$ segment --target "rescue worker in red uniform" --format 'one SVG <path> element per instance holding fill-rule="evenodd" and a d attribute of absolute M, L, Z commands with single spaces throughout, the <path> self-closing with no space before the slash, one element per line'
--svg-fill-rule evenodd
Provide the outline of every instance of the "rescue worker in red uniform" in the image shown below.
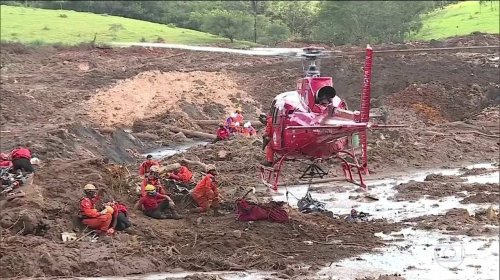
<path fill-rule="evenodd" d="M 265 151 L 266 160 L 262 163 L 262 165 L 267 166 L 272 166 L 274 163 L 274 150 L 272 149 L 271 142 L 272 137 L 273 133 L 272 120 L 272 115 L 268 115 L 267 114 L 266 119 L 264 124 L 266 125 L 263 137 L 263 148 Z M 262 122 L 264 118 L 263 113 L 259 118 Z"/>
<path fill-rule="evenodd" d="M 149 184 L 155 186 L 156 190 L 159 194 L 166 195 L 167 195 L 167 193 L 164 188 L 161 182 L 161 178 L 159 174 L 160 170 L 158 166 L 154 165 L 150 169 L 148 174 L 146 178 L 143 179 L 141 186 L 141 197 L 146 195 L 145 187 Z"/>
<path fill-rule="evenodd" d="M 254 136 L 256 133 L 256 131 L 252 126 L 250 122 L 246 122 L 243 127 L 242 134 L 246 137 Z"/>
<path fill-rule="evenodd" d="M 243 123 L 243 115 L 241 114 L 241 110 L 239 107 L 235 112 L 233 116 L 232 115 L 234 122 L 238 122 L 241 126 Z"/>
<path fill-rule="evenodd" d="M 128 218 L 128 211 L 127 207 L 123 204 L 122 203 L 113 201 L 107 204 L 113 208 L 113 210 L 111 228 L 118 231 L 122 231 L 130 227 L 131 223 Z"/>
<path fill-rule="evenodd" d="M 19 143 L 16 148 L 10 153 L 10 157 L 12 162 L 13 167 L 13 171 L 22 170 L 28 173 L 33 173 L 34 169 L 30 161 L 32 156 L 31 152 L 29 148 L 29 144 L 26 145 L 26 147 L 22 147 Z"/>
<path fill-rule="evenodd" d="M 217 172 L 215 165 L 209 164 L 206 169 L 207 173 L 205 177 L 200 181 L 192 191 L 191 195 L 195 202 L 197 203 L 198 207 L 191 211 L 193 212 L 198 213 L 208 212 L 207 211 L 212 208 L 216 216 L 220 215 L 219 208 L 220 197 L 218 189 L 218 185 L 216 179 Z"/>
<path fill-rule="evenodd" d="M 139 171 L 139 175 L 144 177 L 145 179 L 149 173 L 152 166 L 159 166 L 159 164 L 156 160 L 155 162 L 152 158 L 152 155 L 147 155 L 146 160 L 140 166 Z"/>
<path fill-rule="evenodd" d="M 152 218 L 159 219 L 181 219 L 182 217 L 174 210 L 175 205 L 172 199 L 168 195 L 159 194 L 156 190 L 155 186 L 151 185 L 148 185 L 145 187 L 146 195 L 140 198 L 140 199 L 135 206 L 136 209 L 141 209 L 144 213 L 146 215 Z"/>
<path fill-rule="evenodd" d="M 230 135 L 230 133 L 228 129 L 221 123 L 219 123 L 219 127 L 216 132 L 216 136 L 218 136 L 211 142 L 214 143 L 215 143 L 219 141 L 229 139 Z"/>
<path fill-rule="evenodd" d="M 86 184 L 83 189 L 85 196 L 81 199 L 80 204 L 80 217 L 82 220 L 83 224 L 87 225 L 91 229 L 97 230 L 101 233 L 113 233 L 112 227 L 109 231 L 112 218 L 112 214 L 106 209 L 99 211 L 96 208 L 95 204 L 98 202 L 99 198 L 97 195 L 97 188 L 91 184 Z"/>
<path fill-rule="evenodd" d="M 186 160 L 182 160 L 180 161 L 181 167 L 173 173 L 168 173 L 169 177 L 168 178 L 185 185 L 189 185 L 192 181 L 193 177 L 193 173 L 189 170 L 188 164 Z"/>

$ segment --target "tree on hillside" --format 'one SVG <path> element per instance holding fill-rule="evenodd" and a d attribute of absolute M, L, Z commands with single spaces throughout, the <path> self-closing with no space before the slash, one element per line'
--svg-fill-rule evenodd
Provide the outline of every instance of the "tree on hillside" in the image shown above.
<path fill-rule="evenodd" d="M 427 11 L 432 2 L 427 3 L 422 1 L 330 1 L 321 2 L 320 9 L 318 13 L 318 26 L 314 31 L 314 39 L 325 42 L 334 42 L 337 44 L 347 44 L 387 42 L 401 42 L 409 32 L 418 30 L 422 25 L 420 16 L 423 12 Z"/>
<path fill-rule="evenodd" d="M 200 18 L 202 23 L 200 28 L 204 31 L 224 37 L 230 39 L 231 42 L 234 42 L 234 39 L 242 39 L 250 37 L 253 21 L 251 17 L 247 14 L 243 12 L 230 12 L 226 10 L 218 10 L 220 9 L 209 12 L 211 13 L 200 14 Z"/>
<path fill-rule="evenodd" d="M 274 45 L 275 46 L 280 42 L 286 41 L 289 37 L 290 36 L 290 32 L 287 26 L 281 22 L 276 21 L 268 24 L 265 29 L 265 34 L 264 39 L 266 43 L 270 43 Z"/>
<path fill-rule="evenodd" d="M 271 20 L 279 20 L 287 26 L 292 36 L 299 38 L 307 38 L 310 36 L 314 26 L 316 24 L 318 8 L 316 1 L 271 1 L 267 9 L 266 14 Z"/>

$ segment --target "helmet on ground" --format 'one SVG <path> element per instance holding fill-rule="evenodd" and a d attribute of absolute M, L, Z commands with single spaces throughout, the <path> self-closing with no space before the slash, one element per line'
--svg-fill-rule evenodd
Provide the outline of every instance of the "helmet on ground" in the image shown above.
<path fill-rule="evenodd" d="M 216 171 L 216 166 L 212 164 L 208 164 L 206 167 L 206 172 L 215 171 Z"/>
<path fill-rule="evenodd" d="M 154 165 L 155 166 L 151 166 L 150 171 L 153 172 L 159 172 L 160 170 L 160 168 L 158 166 Z"/>
<path fill-rule="evenodd" d="M 246 122 L 244 125 L 245 128 L 247 128 L 251 126 L 251 122 Z"/>
<path fill-rule="evenodd" d="M 83 189 L 85 190 L 83 191 L 94 191 L 98 189 L 92 184 L 86 184 Z"/>
<path fill-rule="evenodd" d="M 156 187 L 153 185 L 149 184 L 145 186 L 145 191 L 147 192 L 151 192 L 156 190 Z"/>

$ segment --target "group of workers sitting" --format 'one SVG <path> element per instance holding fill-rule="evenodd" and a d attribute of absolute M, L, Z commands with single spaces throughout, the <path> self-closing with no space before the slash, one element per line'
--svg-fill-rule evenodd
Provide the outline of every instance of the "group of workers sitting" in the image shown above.
<path fill-rule="evenodd" d="M 229 139 L 233 135 L 239 134 L 247 137 L 256 135 L 256 130 L 252 126 L 250 121 L 243 123 L 243 116 L 241 113 L 241 109 L 237 109 L 234 113 L 229 116 L 224 122 L 219 123 L 219 126 L 216 132 L 217 138 L 211 143 L 215 143 L 219 141 Z"/>
<path fill-rule="evenodd" d="M 140 198 L 135 205 L 134 209 L 141 210 L 146 216 L 157 219 L 181 219 L 183 218 L 176 210 L 175 202 L 172 198 L 173 194 L 169 193 L 163 185 L 161 180 L 159 163 L 152 159 L 152 155 L 148 155 L 146 159 L 140 166 L 139 173 L 142 177 L 143 181 L 141 185 Z M 91 184 L 84 185 L 84 192 L 85 196 L 80 200 L 80 216 L 82 223 L 99 233 L 113 234 L 115 230 L 126 230 L 131 224 L 128 219 L 127 208 L 124 204 L 114 201 L 108 202 L 98 206 L 101 197 L 97 194 L 97 188 Z M 214 215 L 220 215 L 219 208 L 220 196 L 216 178 L 217 174 L 216 167 L 210 164 L 206 166 L 206 174 L 196 186 L 191 190 L 189 194 L 198 206 L 190 211 L 192 213 L 203 213 L 213 208 Z M 189 168 L 187 160 L 180 161 L 181 167 L 171 173 L 167 173 L 167 178 L 181 185 L 190 185 L 193 181 L 193 175 Z"/>

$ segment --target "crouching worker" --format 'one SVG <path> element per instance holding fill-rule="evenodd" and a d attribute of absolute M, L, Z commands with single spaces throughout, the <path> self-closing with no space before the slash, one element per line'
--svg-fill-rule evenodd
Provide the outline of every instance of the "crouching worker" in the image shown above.
<path fill-rule="evenodd" d="M 123 204 L 119 202 L 111 202 L 107 204 L 113 208 L 113 213 L 111 226 L 114 230 L 121 231 L 125 230 L 131 226 L 131 223 L 128 218 L 128 212 L 127 207 Z"/>
<path fill-rule="evenodd" d="M 114 233 L 112 229 L 110 231 L 110 226 L 112 219 L 112 208 L 108 207 L 101 211 L 97 210 L 95 205 L 99 199 L 97 195 L 97 189 L 93 184 L 88 184 L 84 186 L 84 192 L 85 196 L 81 199 L 80 204 L 80 217 L 83 223 L 91 229 L 95 230 L 101 233 L 105 232 L 110 234 Z"/>
<path fill-rule="evenodd" d="M 182 217 L 174 210 L 175 205 L 173 201 L 169 196 L 161 194 L 156 191 L 156 187 L 152 185 L 148 185 L 145 187 L 146 195 L 140 198 L 140 199 L 135 206 L 136 209 L 141 209 L 146 216 L 157 219 L 181 219 Z"/>
<path fill-rule="evenodd" d="M 213 209 L 216 216 L 220 215 L 219 206 L 220 198 L 216 178 L 217 172 L 215 166 L 210 164 L 206 169 L 207 174 L 196 186 L 192 191 L 191 195 L 195 202 L 197 203 L 198 207 L 191 211 L 197 213 L 207 212 L 211 208 Z"/>
<path fill-rule="evenodd" d="M 225 127 L 224 127 L 223 123 L 219 123 L 219 127 L 216 132 L 216 138 L 211 142 L 214 143 L 215 143 L 222 140 L 226 140 L 229 139 L 230 135 L 230 131 Z"/>
<path fill-rule="evenodd" d="M 188 163 L 187 161 L 183 159 L 178 163 L 182 166 L 172 173 L 168 173 L 168 178 L 173 180 L 184 185 L 189 185 L 192 181 L 193 175 L 191 171 L 189 169 Z"/>

